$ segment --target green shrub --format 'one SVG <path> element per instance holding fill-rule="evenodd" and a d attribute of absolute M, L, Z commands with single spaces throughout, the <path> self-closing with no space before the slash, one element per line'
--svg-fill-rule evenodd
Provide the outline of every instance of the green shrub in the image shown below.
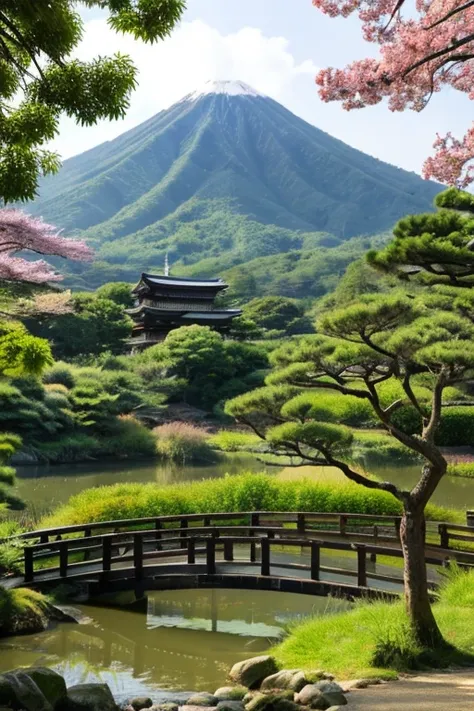
<path fill-rule="evenodd" d="M 156 451 L 161 458 L 182 464 L 191 463 L 209 463 L 217 460 L 216 454 L 208 442 L 208 432 L 204 429 L 188 423 L 180 422 L 170 422 L 155 428 L 153 432 L 156 438 Z"/>
<path fill-rule="evenodd" d="M 102 438 L 100 442 L 103 453 L 110 456 L 114 456 L 122 458 L 130 458 L 151 457 L 156 455 L 156 442 L 154 434 L 132 416 L 124 415 L 116 419 L 113 424 L 108 435 Z"/>
<path fill-rule="evenodd" d="M 469 478 L 474 478 L 474 461 L 470 462 L 454 462 L 448 463 L 447 474 L 453 476 Z"/>
<path fill-rule="evenodd" d="M 469 446 L 474 444 L 474 406 L 452 406 L 443 409 L 441 424 L 436 436 L 436 441 L 439 446 Z"/>
<path fill-rule="evenodd" d="M 75 379 L 72 366 L 68 366 L 66 363 L 57 362 L 43 374 L 42 379 L 44 384 L 59 384 L 64 386 L 69 389 L 73 388 L 75 384 Z"/>
<path fill-rule="evenodd" d="M 272 511 L 345 512 L 396 515 L 400 513 L 400 504 L 388 493 L 370 490 L 349 482 L 333 483 L 321 483 L 308 480 L 282 481 L 265 474 L 242 474 L 216 479 L 163 486 L 133 483 L 88 489 L 71 498 L 68 503 L 40 524 L 45 527 L 80 523 L 177 514 L 267 510 Z M 452 520 L 451 512 L 439 508 L 427 510 L 428 517 L 438 520 Z"/>
<path fill-rule="evenodd" d="M 97 439 L 87 434 L 78 433 L 63 437 L 61 439 L 37 444 L 36 448 L 42 457 L 51 463 L 72 462 L 83 461 L 98 456 L 101 451 L 101 445 Z"/>
<path fill-rule="evenodd" d="M 414 462 L 420 459 L 419 455 L 406 447 L 393 437 L 386 433 L 382 432 L 362 432 L 354 431 L 353 456 L 356 461 L 362 461 L 366 459 L 401 462 Z"/>

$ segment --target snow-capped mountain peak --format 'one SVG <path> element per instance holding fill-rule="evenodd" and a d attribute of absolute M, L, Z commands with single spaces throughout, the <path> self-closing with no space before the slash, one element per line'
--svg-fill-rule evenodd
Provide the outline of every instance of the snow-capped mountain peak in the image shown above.
<path fill-rule="evenodd" d="M 212 94 L 223 94 L 231 96 L 245 95 L 248 96 L 263 96 L 263 95 L 244 82 L 237 80 L 212 80 L 210 81 L 206 81 L 203 85 L 187 96 L 185 98 L 192 101 L 196 100 L 204 96 Z"/>

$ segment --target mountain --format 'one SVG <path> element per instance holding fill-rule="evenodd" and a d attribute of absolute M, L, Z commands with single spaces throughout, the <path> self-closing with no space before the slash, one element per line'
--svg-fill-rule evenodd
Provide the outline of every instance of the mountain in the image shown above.
<path fill-rule="evenodd" d="M 93 286 L 111 279 L 134 280 L 140 271 L 162 268 L 166 251 L 176 273 L 215 274 L 252 260 L 297 250 L 328 249 L 357 235 L 373 235 L 390 229 L 402 215 L 432 210 L 432 201 L 440 186 L 362 153 L 303 121 L 278 103 L 241 82 L 211 82 L 130 131 L 64 162 L 59 174 L 45 179 L 31 210 L 71 233 L 79 233 L 97 249 L 97 262 L 91 267 L 73 265 L 75 283 Z"/>

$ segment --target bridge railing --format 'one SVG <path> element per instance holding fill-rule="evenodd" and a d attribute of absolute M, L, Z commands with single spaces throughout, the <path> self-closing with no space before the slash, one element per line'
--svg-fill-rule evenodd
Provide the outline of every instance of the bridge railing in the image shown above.
<path fill-rule="evenodd" d="M 94 575 L 105 581 L 126 576 L 139 580 L 157 574 L 166 572 L 166 566 L 185 566 L 185 573 L 191 573 L 197 565 L 210 575 L 215 574 L 217 565 L 226 567 L 238 565 L 260 568 L 259 574 L 267 577 L 271 575 L 271 567 L 306 575 L 312 580 L 321 580 L 321 576 L 340 576 L 354 580 L 359 588 L 367 588 L 369 580 L 393 584 L 402 584 L 402 573 L 390 568 L 398 567 L 402 554 L 400 547 L 391 547 L 357 541 L 321 540 L 315 536 L 315 531 L 305 529 L 304 535 L 297 527 L 290 529 L 279 526 L 257 525 L 254 518 L 251 526 L 234 525 L 168 528 L 158 528 L 100 533 L 88 536 L 63 538 L 59 540 L 28 543 L 24 549 L 24 582 L 29 583 L 73 579 L 80 580 Z M 446 565 L 446 550 L 434 547 L 427 550 L 427 564 L 435 566 Z M 322 551 L 332 557 L 343 551 L 349 566 L 322 565 L 321 558 Z M 309 554 L 309 561 L 289 559 L 280 555 L 288 548 L 297 547 Z M 474 553 L 462 553 L 460 563 L 474 566 Z M 382 570 L 376 570 L 374 564 L 379 555 L 388 559 Z"/>

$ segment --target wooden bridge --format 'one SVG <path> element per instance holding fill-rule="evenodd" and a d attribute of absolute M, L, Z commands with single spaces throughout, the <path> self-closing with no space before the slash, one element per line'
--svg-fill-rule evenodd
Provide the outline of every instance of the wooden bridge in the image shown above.
<path fill-rule="evenodd" d="M 53 587 L 64 582 L 86 584 L 91 595 L 130 589 L 141 594 L 146 590 L 203 587 L 222 587 L 286 591 L 322 595 L 333 594 L 352 598 L 362 595 L 398 594 L 403 583 L 399 534 L 401 517 L 346 513 L 266 512 L 235 512 L 170 516 L 93 523 L 29 532 L 13 539 L 23 547 L 20 563 L 24 574 L 1 581 L 8 587 Z M 438 577 L 436 570 L 454 560 L 465 566 L 474 566 L 474 526 L 427 523 L 426 553 L 431 585 L 436 586 Z"/>

